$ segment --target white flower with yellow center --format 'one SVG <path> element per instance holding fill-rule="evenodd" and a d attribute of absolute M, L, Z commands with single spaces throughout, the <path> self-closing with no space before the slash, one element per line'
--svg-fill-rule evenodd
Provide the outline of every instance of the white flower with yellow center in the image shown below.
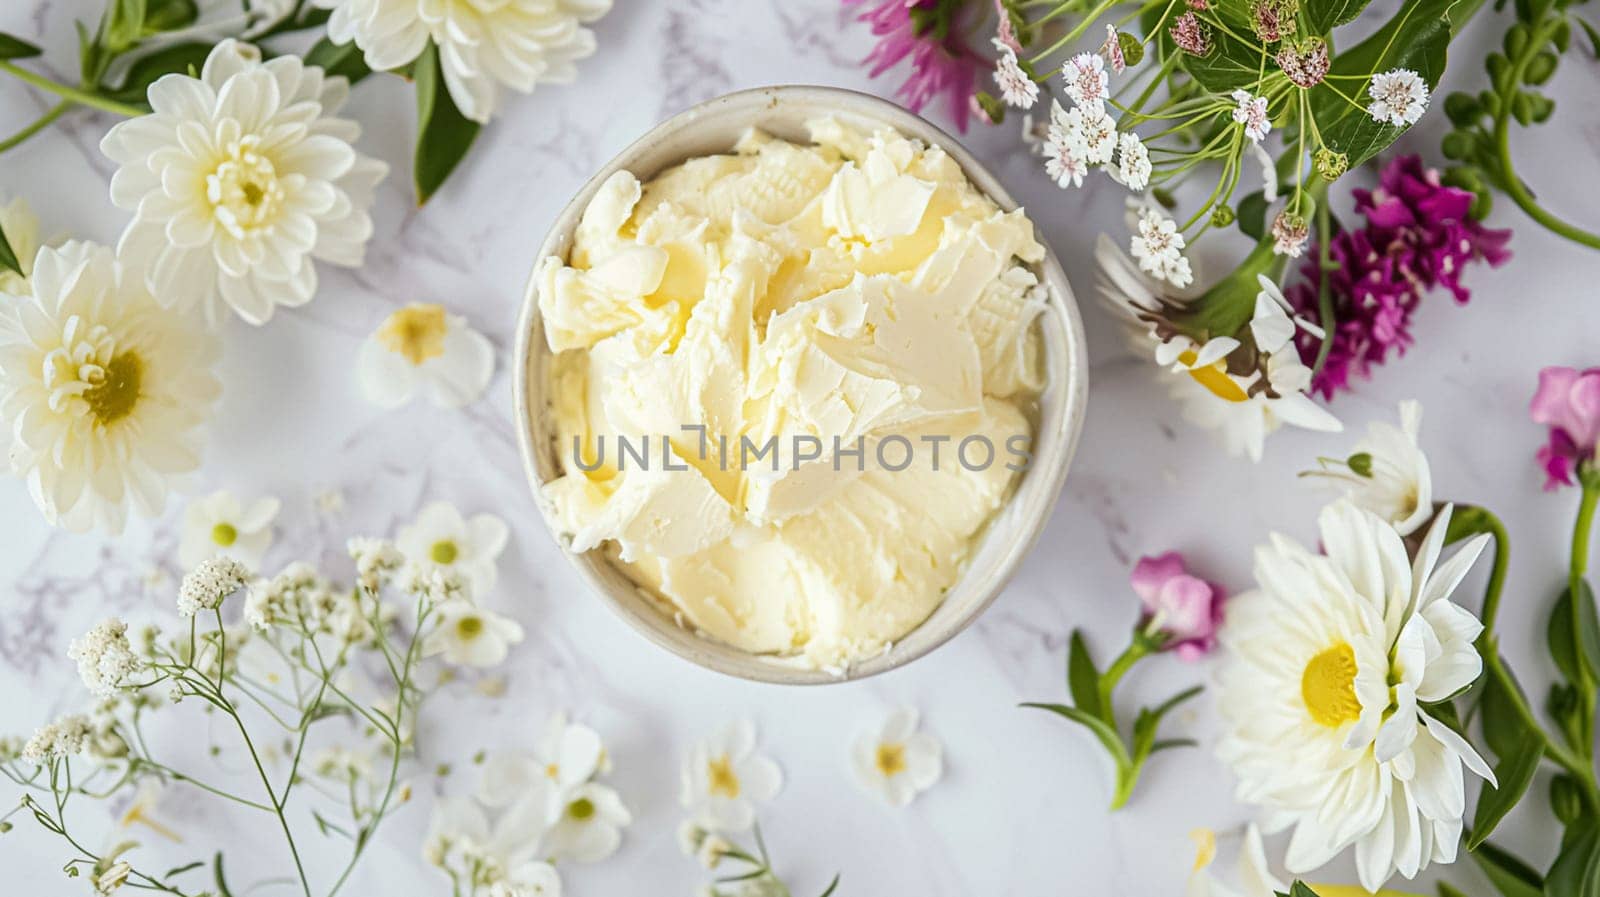
<path fill-rule="evenodd" d="M 435 806 L 423 844 L 423 858 L 428 863 L 444 870 L 460 883 L 491 888 L 503 884 L 514 894 L 560 894 L 559 877 L 551 884 L 554 871 L 549 864 L 535 860 L 546 825 L 544 804 L 521 803 L 492 820 L 483 807 L 468 797 L 447 797 L 440 800 Z"/>
<path fill-rule="evenodd" d="M 9 423 L 11 471 L 27 479 L 31 494 L 49 522 L 78 532 L 97 526 L 111 533 L 120 532 L 130 508 L 151 517 L 164 508 L 171 478 L 199 467 L 198 432 L 221 390 L 211 368 L 217 355 L 217 342 L 196 323 L 162 308 L 137 279 L 124 273 L 108 249 L 79 241 L 38 251 L 31 274 L 32 296 L 0 299 L 0 419 Z"/>
<path fill-rule="evenodd" d="M 492 591 L 497 579 L 497 561 L 507 544 L 509 531 L 504 521 L 494 514 L 482 513 L 466 518 L 449 502 L 437 501 L 423 507 L 413 522 L 400 530 L 395 543 L 399 551 L 414 568 L 456 573 L 466 586 L 470 600 L 479 601 Z"/>
<path fill-rule="evenodd" d="M 102 139 L 101 150 L 120 166 L 112 180 L 111 200 L 134 214 L 119 243 L 118 255 L 143 272 L 150 291 L 166 306 L 201 307 L 214 320 L 219 298 L 252 325 L 266 322 L 277 306 L 299 306 L 311 300 L 317 285 L 316 261 L 359 268 L 374 227 L 368 210 L 387 166 L 352 149 L 361 129 L 355 122 L 333 116 L 348 98 L 349 84 L 289 54 L 263 62 L 258 48 L 229 39 L 215 45 L 197 78 L 169 73 L 147 91 L 152 114 L 119 123 Z"/>
<path fill-rule="evenodd" d="M 1386 519 L 1404 536 L 1409 536 L 1431 517 L 1433 512 L 1430 465 L 1418 442 L 1422 410 L 1418 402 L 1409 400 L 1399 403 L 1399 426 L 1381 421 L 1371 422 L 1365 437 L 1353 446 L 1349 455 L 1342 459 L 1319 459 L 1319 469 L 1305 474 L 1330 479 L 1357 505 Z"/>
<path fill-rule="evenodd" d="M 1308 873 L 1353 845 L 1362 886 L 1375 891 L 1396 872 L 1410 879 L 1432 861 L 1454 861 L 1465 807 L 1463 766 L 1493 783 L 1492 773 L 1473 747 L 1424 706 L 1451 697 L 1479 677 L 1482 662 L 1472 644 L 1482 625 L 1449 598 L 1488 540 L 1482 534 L 1440 562 L 1451 508 L 1440 511 L 1413 560 L 1390 523 L 1343 500 L 1323 510 L 1319 520 L 1322 555 L 1277 534 L 1256 552 L 1255 573 L 1259 589 L 1232 599 L 1220 638 L 1226 653 L 1217 698 L 1225 729 L 1217 750 L 1238 776 L 1237 798 L 1264 807 L 1269 830 L 1294 828 L 1285 864 L 1292 874 Z"/>
<path fill-rule="evenodd" d="M 282 504 L 275 497 L 263 497 L 246 506 L 233 494 L 223 490 L 193 501 L 185 509 L 179 548 L 179 561 L 184 568 L 194 568 L 210 557 L 223 556 L 235 559 L 252 569 L 260 569 L 262 557 L 273 542 L 272 524 Z"/>
<path fill-rule="evenodd" d="M 620 846 L 623 828 L 632 822 L 632 817 L 615 790 L 599 783 L 587 782 L 565 792 L 555 806 L 555 812 L 544 843 L 544 851 L 554 861 L 568 860 L 585 863 L 597 862 L 613 854 Z"/>
<path fill-rule="evenodd" d="M 517 622 L 484 609 L 464 600 L 446 601 L 437 609 L 433 627 L 421 643 L 424 656 L 442 655 L 447 662 L 460 666 L 491 667 L 504 662 L 511 646 L 524 640 L 524 629 Z"/>
<path fill-rule="evenodd" d="M 559 712 L 552 716 L 532 755 L 517 753 L 493 754 L 486 760 L 478 797 L 485 804 L 492 807 L 509 805 L 521 795 L 542 787 L 552 786 L 562 793 L 567 793 L 588 782 L 608 765 L 604 746 L 598 733 L 590 727 L 569 721 L 565 713 Z"/>
<path fill-rule="evenodd" d="M 696 823 L 710 832 L 735 833 L 749 830 L 755 821 L 755 802 L 769 800 L 782 788 L 782 772 L 774 761 L 756 753 L 756 736 L 754 724 L 747 720 L 740 720 L 724 728 L 694 747 L 684 764 L 681 774 L 680 801 Z"/>
<path fill-rule="evenodd" d="M 895 806 L 906 806 L 919 793 L 933 786 L 943 774 L 942 744 L 930 734 L 917 731 L 919 715 L 913 708 L 894 711 L 877 731 L 857 741 L 852 752 L 852 761 L 861 783 Z"/>
<path fill-rule="evenodd" d="M 409 402 L 419 390 L 426 388 L 431 401 L 444 408 L 462 407 L 479 398 L 491 378 L 494 366 L 494 348 L 486 337 L 469 327 L 464 318 L 450 314 L 439 304 L 412 303 L 391 314 L 362 345 L 358 359 L 358 371 L 361 388 L 368 400 L 381 407 L 394 408 Z"/>
<path fill-rule="evenodd" d="M 0 266 L 0 296 L 12 296 L 27 295 L 29 291 L 27 276 L 31 271 L 35 256 L 40 245 L 39 222 L 26 200 L 18 198 L 5 205 L 0 205 L 0 230 L 22 270 L 21 274 Z"/>
<path fill-rule="evenodd" d="M 328 23 L 330 40 L 342 44 L 354 41 L 373 70 L 399 69 L 421 56 L 430 40 L 439 47 L 440 65 L 452 100 L 466 118 L 487 123 L 498 105 L 501 85 L 528 94 L 539 83 L 569 83 L 576 78 L 576 61 L 592 55 L 596 47 L 593 33 L 581 25 L 594 22 L 611 9 L 611 0 L 315 0 L 315 5 L 333 11 Z"/>

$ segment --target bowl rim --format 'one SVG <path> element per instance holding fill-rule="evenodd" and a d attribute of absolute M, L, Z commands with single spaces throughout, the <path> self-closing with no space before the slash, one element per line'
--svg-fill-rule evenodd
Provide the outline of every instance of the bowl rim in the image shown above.
<path fill-rule="evenodd" d="M 998 514 L 1018 500 L 1025 477 L 1045 475 L 1047 492 L 1033 519 L 1026 521 L 1026 537 L 1013 543 L 981 597 L 959 616 L 946 620 L 943 630 L 923 638 L 909 651 L 898 650 L 909 638 L 926 629 L 941 606 L 882 653 L 851 663 L 841 672 L 786 663 L 780 658 L 751 653 L 705 636 L 656 607 L 640 608 L 651 600 L 623 601 L 599 575 L 601 566 L 625 576 L 596 550 L 574 554 L 558 535 L 548 515 L 537 458 L 543 448 L 535 444 L 536 416 L 547 410 L 531 408 L 530 377 L 545 377 L 540 349 L 544 336 L 538 307 L 537 270 L 542 259 L 551 254 L 563 256 L 580 217 L 603 182 L 618 170 L 628 169 L 666 136 L 690 127 L 710 114 L 749 104 L 753 119 L 784 100 L 833 107 L 846 116 L 871 119 L 944 150 L 978 190 L 1007 212 L 1020 206 L 985 166 L 948 132 L 891 101 L 855 90 L 821 85 L 773 85 L 735 91 L 698 103 L 662 121 L 628 144 L 586 181 L 553 220 L 532 263 L 517 317 L 512 377 L 517 444 L 527 482 L 548 534 L 587 586 L 613 612 L 652 643 L 697 666 L 744 680 L 789 685 L 818 685 L 855 681 L 897 668 L 928 655 L 970 627 L 1000 595 L 1051 519 L 1082 434 L 1088 394 L 1088 366 L 1084 332 L 1076 297 L 1054 251 L 1044 240 L 1045 257 L 1033 267 L 1050 290 L 1047 302 L 1059 318 L 1066 356 L 1060 375 L 1066 377 L 1058 428 L 1063 442 L 1048 471 L 1031 464 Z M 664 634 L 668 627 L 693 637 L 697 651 Z M 971 571 L 964 571 L 951 590 L 964 584 Z"/>

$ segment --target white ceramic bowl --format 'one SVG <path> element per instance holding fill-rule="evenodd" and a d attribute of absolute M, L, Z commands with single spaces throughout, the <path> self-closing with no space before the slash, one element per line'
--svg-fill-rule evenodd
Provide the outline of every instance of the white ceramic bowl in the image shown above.
<path fill-rule="evenodd" d="M 851 665 L 843 676 L 800 666 L 784 658 L 752 654 L 721 643 L 675 623 L 660 597 L 633 582 L 598 550 L 574 555 L 563 541 L 562 548 L 585 581 L 618 614 L 651 641 L 702 667 L 747 679 L 788 684 L 819 684 L 861 678 L 898 667 L 926 654 L 963 630 L 996 598 L 1042 530 L 1061 490 L 1083 421 L 1087 390 L 1087 366 L 1082 327 L 1073 294 L 1055 256 L 1050 251 L 1035 271 L 1050 292 L 1048 310 L 1038 318 L 1049 382 L 1040 399 L 1032 466 L 1022 474 L 1010 502 L 990 522 L 963 575 L 930 617 L 884 653 Z M 848 90 L 809 86 L 778 86 L 736 92 L 702 103 L 653 128 L 599 170 L 558 216 L 536 257 L 568 255 L 577 221 L 602 183 L 617 170 L 627 169 L 643 180 L 692 157 L 729 152 L 740 135 L 752 126 L 800 143 L 807 143 L 806 121 L 830 115 L 867 130 L 885 126 L 944 149 L 961 167 L 969 179 L 1006 211 L 1018 206 L 993 176 L 952 137 L 917 116 L 885 100 Z M 536 500 L 544 484 L 560 476 L 559 455 L 547 397 L 547 363 L 551 355 L 542 331 L 535 282 L 530 278 L 518 320 L 514 396 L 520 451 Z"/>

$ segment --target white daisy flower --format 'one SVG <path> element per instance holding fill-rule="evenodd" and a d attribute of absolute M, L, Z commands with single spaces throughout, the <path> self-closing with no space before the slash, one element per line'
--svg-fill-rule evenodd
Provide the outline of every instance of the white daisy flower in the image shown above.
<path fill-rule="evenodd" d="M 29 290 L 27 277 L 31 271 L 35 256 L 40 246 L 39 222 L 26 200 L 20 197 L 0 206 L 0 230 L 22 270 L 21 275 L 7 268 L 0 268 L 0 296 L 26 296 Z"/>
<path fill-rule="evenodd" d="M 1037 101 L 1039 93 L 1038 85 L 1020 67 L 1016 53 L 1011 47 L 996 37 L 992 42 L 1000 55 L 997 59 L 994 79 L 1000 90 L 1002 99 L 1009 105 L 1023 109 L 1031 108 Z"/>
<path fill-rule="evenodd" d="M 589 782 L 580 785 L 565 793 L 544 841 L 544 852 L 555 861 L 569 860 L 584 863 L 596 862 L 613 854 L 620 846 L 623 828 L 631 823 L 631 815 L 614 789 L 598 783 Z"/>
<path fill-rule="evenodd" d="M 457 0 L 448 3 L 437 0 L 315 0 L 315 5 L 333 11 L 328 23 L 329 38 L 338 44 L 354 41 L 373 70 L 399 69 L 420 56 L 430 40 L 437 45 L 445 83 L 456 106 L 469 120 L 488 122 L 499 103 L 501 86 L 527 94 L 539 83 L 569 83 L 576 78 L 576 61 L 591 56 L 597 47 L 593 33 L 581 25 L 594 22 L 610 10 L 612 0 Z"/>
<path fill-rule="evenodd" d="M 471 600 L 480 600 L 492 591 L 497 579 L 497 562 L 508 541 L 509 531 L 504 521 L 496 515 L 482 512 L 467 519 L 449 502 L 435 501 L 422 508 L 413 522 L 400 530 L 395 543 L 402 554 L 414 567 L 447 571 L 458 574 L 467 587 Z"/>
<path fill-rule="evenodd" d="M 1141 270 L 1158 279 L 1164 280 L 1181 289 L 1192 281 L 1192 273 L 1188 261 L 1180 252 L 1186 247 L 1186 240 L 1174 221 L 1155 209 L 1147 207 L 1140 212 L 1136 233 L 1131 238 L 1131 255 L 1138 263 Z"/>
<path fill-rule="evenodd" d="M 880 795 L 893 806 L 906 806 L 920 793 L 936 783 L 943 773 L 942 744 L 930 734 L 916 731 L 919 718 L 916 709 L 904 708 L 892 713 L 878 730 L 859 739 L 852 750 L 852 760 L 859 779 L 867 788 Z"/>
<path fill-rule="evenodd" d="M 598 733 L 590 727 L 569 721 L 565 713 L 559 711 L 551 717 L 532 755 L 521 753 L 492 754 L 486 761 L 478 795 L 480 801 L 491 807 L 504 806 L 539 787 L 553 786 L 564 795 L 588 782 L 607 765 L 605 748 Z"/>
<path fill-rule="evenodd" d="M 273 542 L 272 524 L 281 507 L 280 501 L 273 497 L 263 497 L 245 507 L 237 496 L 223 490 L 193 501 L 185 509 L 179 547 L 179 561 L 184 568 L 192 568 L 209 558 L 221 555 L 236 559 L 252 569 L 260 569 L 262 557 Z"/>
<path fill-rule="evenodd" d="M 1094 111 L 1103 111 L 1103 103 L 1108 97 L 1109 76 L 1105 69 L 1104 59 L 1098 54 L 1084 51 L 1068 59 L 1062 66 L 1062 76 L 1065 82 L 1064 92 L 1075 106 L 1087 107 Z"/>
<path fill-rule="evenodd" d="M 148 517 L 163 510 L 171 479 L 199 467 L 198 432 L 221 390 L 211 369 L 219 351 L 215 339 L 196 322 L 162 308 L 136 278 L 126 275 L 107 248 L 79 242 L 39 250 L 31 273 L 32 295 L 0 303 L 0 419 L 10 421 L 8 453 L 12 472 L 27 479 L 31 495 L 49 522 L 77 532 L 97 526 L 113 534 L 121 531 L 130 507 Z"/>
<path fill-rule="evenodd" d="M 1396 69 L 1373 75 L 1367 91 L 1372 101 L 1368 108 L 1369 115 L 1376 121 L 1388 123 L 1395 126 L 1406 127 L 1418 121 L 1425 112 L 1429 102 L 1429 91 L 1427 85 L 1417 72 L 1407 69 Z"/>
<path fill-rule="evenodd" d="M 153 114 L 118 123 L 102 139 L 101 150 L 120 166 L 111 183 L 112 203 L 135 213 L 118 244 L 118 256 L 145 273 L 146 285 L 162 304 L 184 308 L 201 307 L 214 320 L 219 298 L 252 325 L 266 322 L 278 306 L 299 306 L 311 300 L 317 285 L 316 261 L 359 268 L 374 227 L 368 209 L 388 166 L 351 148 L 361 130 L 354 121 L 333 117 L 348 97 L 349 84 L 288 54 L 263 62 L 258 48 L 229 39 L 215 45 L 198 78 L 169 73 L 147 91 Z"/>
<path fill-rule="evenodd" d="M 1445 699 L 1471 684 L 1481 672 L 1481 659 L 1472 644 L 1482 625 L 1449 598 L 1487 543 L 1488 535 L 1474 537 L 1449 559 L 1440 561 L 1451 508 L 1441 510 L 1412 560 L 1399 533 L 1385 520 L 1343 499 L 1323 511 L 1319 520 L 1322 553 L 1315 553 L 1280 535 L 1256 550 L 1255 573 L 1260 589 L 1232 599 L 1220 637 L 1226 650 L 1217 702 L 1226 726 L 1217 751 L 1239 776 L 1238 799 L 1263 806 L 1277 828 L 1294 828 L 1285 864 L 1294 875 L 1315 869 L 1353 845 L 1362 887 L 1375 892 L 1396 872 L 1410 879 L 1431 863 L 1455 860 L 1465 806 L 1463 767 L 1494 783 L 1493 773 L 1473 748 L 1423 705 Z"/>
<path fill-rule="evenodd" d="M 694 747 L 684 765 L 681 775 L 680 801 L 696 823 L 709 832 L 736 833 L 750 829 L 755 820 L 755 802 L 770 800 L 782 787 L 782 772 L 774 761 L 755 752 L 756 736 L 754 725 L 749 720 L 741 720 L 726 727 Z"/>
<path fill-rule="evenodd" d="M 1389 521 L 1402 536 L 1410 536 L 1433 514 L 1430 465 L 1419 444 L 1422 409 L 1419 402 L 1408 400 L 1399 404 L 1399 426 L 1379 420 L 1369 424 L 1366 436 L 1355 444 L 1346 459 L 1319 459 L 1319 469 L 1306 474 L 1328 479 L 1338 486 L 1356 505 Z"/>
<path fill-rule="evenodd" d="M 494 349 L 488 338 L 470 327 L 462 316 L 449 314 L 441 304 L 412 303 L 392 313 L 362 345 L 357 363 L 359 381 L 365 398 L 382 408 L 396 408 L 408 402 L 424 387 L 432 403 L 443 408 L 459 408 L 476 400 L 488 385 L 494 370 Z"/>
<path fill-rule="evenodd" d="M 1121 182 L 1132 191 L 1141 192 L 1147 188 L 1152 171 L 1152 165 L 1148 150 L 1138 135 L 1132 132 L 1125 132 L 1118 136 L 1118 172 Z"/>
<path fill-rule="evenodd" d="M 442 655 L 450 664 L 484 668 L 498 665 L 506 659 L 511 646 L 521 642 L 525 632 L 519 623 L 463 600 L 444 602 L 437 610 L 433 628 L 422 641 L 423 656 Z"/>
<path fill-rule="evenodd" d="M 1244 125 L 1244 133 L 1253 142 L 1258 143 L 1265 139 L 1271 128 L 1267 110 L 1267 98 L 1253 95 L 1244 89 L 1235 89 L 1231 95 L 1237 104 L 1232 114 L 1233 120 Z"/>

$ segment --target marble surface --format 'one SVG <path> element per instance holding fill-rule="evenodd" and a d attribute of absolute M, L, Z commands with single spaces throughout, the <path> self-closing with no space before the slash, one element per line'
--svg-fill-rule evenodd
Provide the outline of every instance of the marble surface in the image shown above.
<path fill-rule="evenodd" d="M 393 78 L 361 84 L 350 112 L 366 126 L 362 147 L 395 167 L 377 202 L 378 232 L 361 271 L 325 270 L 318 299 L 258 330 L 233 320 L 225 327 L 224 397 L 194 491 L 221 488 L 285 501 L 269 566 L 299 558 L 336 562 L 348 534 L 392 531 L 430 499 L 503 515 L 514 529 L 494 600 L 523 623 L 529 635 L 504 668 L 506 695 L 488 699 L 467 680 L 447 686 L 423 716 L 423 767 L 485 747 L 530 746 L 548 713 L 565 707 L 603 732 L 617 766 L 611 778 L 636 815 L 620 853 L 604 863 L 564 870 L 569 895 L 689 893 L 702 874 L 676 847 L 678 765 L 692 742 L 733 717 L 750 716 L 788 781 L 762 813 L 769 845 L 801 896 L 843 872 L 842 895 L 1176 894 L 1192 860 L 1189 829 L 1238 826 L 1248 812 L 1230 800 L 1231 778 L 1209 753 L 1216 725 L 1205 698 L 1173 723 L 1206 746 L 1157 757 L 1129 808 L 1108 816 L 1109 768 L 1085 734 L 1016 702 L 1062 699 L 1065 638 L 1081 626 L 1101 653 L 1119 648 L 1135 612 L 1125 577 L 1138 555 L 1180 548 L 1206 573 L 1236 589 L 1247 586 L 1251 547 L 1273 529 L 1310 539 L 1320 494 L 1294 476 L 1318 454 L 1338 451 L 1349 438 L 1281 433 L 1259 466 L 1228 459 L 1184 423 L 1116 340 L 1109 319 L 1086 302 L 1094 390 L 1080 452 L 1048 530 L 999 601 L 966 634 L 912 666 L 865 682 L 799 690 L 736 681 L 691 666 L 647 644 L 583 590 L 537 517 L 516 457 L 507 366 L 515 310 L 535 249 L 553 215 L 598 164 L 666 115 L 731 89 L 774 83 L 821 83 L 889 94 L 896 81 L 869 81 L 858 64 L 871 40 L 828 0 L 622 0 L 598 28 L 600 53 L 580 65 L 580 82 L 510 100 L 466 167 L 425 209 L 414 208 L 406 176 L 413 118 L 408 87 Z M 1503 621 L 1505 647 L 1537 694 L 1548 676 L 1542 645 L 1543 612 L 1564 566 L 1573 495 L 1544 495 L 1532 457 L 1541 435 L 1524 414 L 1540 365 L 1600 363 L 1600 257 L 1548 236 L 1503 202 L 1492 223 L 1516 228 L 1515 260 L 1501 271 L 1473 270 L 1469 308 L 1437 296 L 1421 309 L 1415 350 L 1333 407 L 1353 429 L 1391 413 L 1397 399 L 1421 398 L 1438 495 L 1487 504 L 1504 517 L 1516 543 Z M 166 619 L 174 586 L 177 508 L 114 539 L 53 532 L 42 523 L 19 481 L 2 479 L 0 495 L 0 730 L 24 732 L 86 700 L 64 646 L 103 615 Z M 492 337 L 502 357 L 488 394 L 466 410 L 379 411 L 358 396 L 351 359 L 358 342 L 393 308 L 410 300 L 441 301 Z M 109 117 L 79 112 L 0 162 L 0 196 L 27 195 L 51 232 L 113 241 L 125 218 L 106 199 L 111 166 L 95 147 Z M 1600 152 L 1599 67 L 1575 49 L 1552 87 L 1561 114 L 1536 134 L 1519 134 L 1516 152 L 1557 211 L 1593 222 L 1600 182 L 1587 176 Z M 1102 178 L 1075 194 L 1057 192 L 1008 127 L 963 138 L 1027 206 L 1084 294 L 1093 282 L 1089 254 L 1098 228 L 1119 228 L 1120 188 Z M 905 811 L 887 808 L 856 785 L 848 766 L 848 743 L 898 705 L 915 705 L 946 746 L 947 777 Z M 176 788 L 160 812 L 187 840 L 154 848 L 179 860 L 227 847 L 241 879 L 282 868 L 271 833 Z M 416 799 L 386 828 L 350 894 L 443 892 L 445 884 L 417 858 L 431 793 L 469 787 L 461 770 L 442 780 L 419 774 Z M 0 28 L 48 46 L 44 67 L 64 75 L 76 69 L 71 19 L 97 14 L 91 0 L 15 0 L 0 5 Z M 0 843 L 7 893 L 85 893 L 61 877 L 59 847 L 25 818 Z M 1157 700 L 1207 672 L 1165 657 L 1142 666 L 1125 687 L 1126 702 Z M 1481 20 L 1455 52 L 1447 83 L 1477 83 L 1476 50 L 1498 39 L 1501 23 Z M 44 99 L 11 80 L 0 80 L 0 120 L 7 130 L 45 109 Z M 1551 835 L 1512 815 L 1504 838 L 1543 861 Z M 1434 159 L 1443 115 L 1433 114 L 1403 142 Z M 1444 876 L 1478 894 L 1488 887 L 1465 862 Z M 317 496 L 341 493 L 342 511 L 318 511 Z M 83 826 L 104 832 L 100 808 L 83 808 Z M 199 762 L 238 772 L 229 756 Z"/>

